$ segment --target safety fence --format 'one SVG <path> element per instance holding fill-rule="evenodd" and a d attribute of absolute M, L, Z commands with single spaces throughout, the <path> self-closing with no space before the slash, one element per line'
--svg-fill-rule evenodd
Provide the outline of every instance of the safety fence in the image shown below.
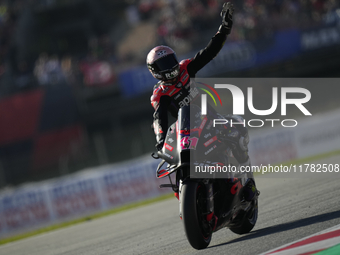
<path fill-rule="evenodd" d="M 58 179 L 52 179 L 44 182 L 27 184 L 13 189 L 3 190 L 0 194 L 0 237 L 11 235 L 56 223 L 70 220 L 119 206 L 127 203 L 157 196 L 169 191 L 169 189 L 159 189 L 159 185 L 163 182 L 156 178 L 155 170 L 160 160 L 154 160 L 149 156 L 145 156 L 128 162 L 90 169 Z"/>

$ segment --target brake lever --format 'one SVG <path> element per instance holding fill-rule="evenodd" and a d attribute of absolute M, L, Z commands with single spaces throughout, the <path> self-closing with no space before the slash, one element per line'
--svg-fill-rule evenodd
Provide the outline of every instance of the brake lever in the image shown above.
<path fill-rule="evenodd" d="M 159 159 L 160 158 L 158 152 L 152 152 L 151 154 L 151 158 L 152 157 L 155 159 Z"/>

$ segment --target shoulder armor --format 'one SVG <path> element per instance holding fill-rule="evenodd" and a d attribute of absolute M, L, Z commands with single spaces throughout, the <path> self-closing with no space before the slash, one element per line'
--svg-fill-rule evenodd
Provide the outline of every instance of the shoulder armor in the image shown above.
<path fill-rule="evenodd" d="M 191 59 L 185 59 L 180 62 L 180 66 L 186 68 L 188 64 L 193 60 Z"/>

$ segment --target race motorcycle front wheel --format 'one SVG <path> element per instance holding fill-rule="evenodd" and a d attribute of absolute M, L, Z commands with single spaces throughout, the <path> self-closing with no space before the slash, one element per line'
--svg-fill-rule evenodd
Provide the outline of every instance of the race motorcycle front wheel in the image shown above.
<path fill-rule="evenodd" d="M 207 208 L 206 201 L 207 192 L 204 184 L 191 180 L 184 183 L 183 184 L 181 192 L 181 206 L 182 218 L 186 235 L 189 242 L 192 247 L 196 249 L 203 249 L 207 247 L 210 243 L 212 235 L 211 227 L 209 225 L 206 218 L 207 212 L 206 213 Z"/>

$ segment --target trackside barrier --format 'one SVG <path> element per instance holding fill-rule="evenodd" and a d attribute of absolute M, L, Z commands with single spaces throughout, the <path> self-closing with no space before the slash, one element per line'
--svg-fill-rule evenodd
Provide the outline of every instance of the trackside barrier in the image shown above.
<path fill-rule="evenodd" d="M 63 178 L 54 179 L 43 182 L 27 184 L 17 188 L 2 190 L 0 193 L 0 238 L 24 232 L 52 224 L 74 219 L 119 206 L 127 203 L 145 199 L 155 197 L 170 191 L 170 189 L 158 189 L 159 185 L 166 182 L 168 180 L 157 180 L 155 170 L 160 160 L 153 159 L 148 155 L 140 158 L 119 164 L 115 164 L 86 170 Z"/>
<path fill-rule="evenodd" d="M 297 158 L 303 158 L 329 152 L 340 149 L 340 113 L 339 108 L 338 110 L 324 115 L 316 115 L 302 122 L 298 127 L 296 135 L 297 151 L 298 153 Z"/>
<path fill-rule="evenodd" d="M 154 197 L 167 192 L 171 192 L 171 189 L 158 189 L 159 184 L 166 183 L 167 179 L 158 180 L 155 176 L 155 171 L 159 161 L 153 159 L 149 155 L 118 164 L 114 164 L 85 170 L 68 176 L 37 183 L 26 184 L 22 186 L 0 191 L 0 238 L 13 235 L 45 226 L 85 216 L 122 205 L 127 203 Z M 255 130 L 250 130 L 250 140 L 249 149 L 253 165 L 281 163 L 285 161 L 312 156 L 340 149 L 340 110 L 300 120 L 298 126 L 294 128 L 272 128 Z"/>
<path fill-rule="evenodd" d="M 340 149 L 340 111 L 339 109 L 323 114 L 317 114 L 298 121 L 298 125 L 293 128 L 282 127 L 278 128 L 271 128 L 256 130 L 250 130 L 250 137 L 249 152 L 253 165 L 269 164 L 275 164 L 296 159 L 300 159 L 338 150 Z"/>
<path fill-rule="evenodd" d="M 294 129 L 282 128 L 275 128 L 271 129 L 266 129 L 266 133 L 262 130 L 255 132 L 250 132 L 249 154 L 250 156 L 252 165 L 263 165 L 289 161 L 297 158 L 297 148 L 294 137 L 295 138 Z"/>

